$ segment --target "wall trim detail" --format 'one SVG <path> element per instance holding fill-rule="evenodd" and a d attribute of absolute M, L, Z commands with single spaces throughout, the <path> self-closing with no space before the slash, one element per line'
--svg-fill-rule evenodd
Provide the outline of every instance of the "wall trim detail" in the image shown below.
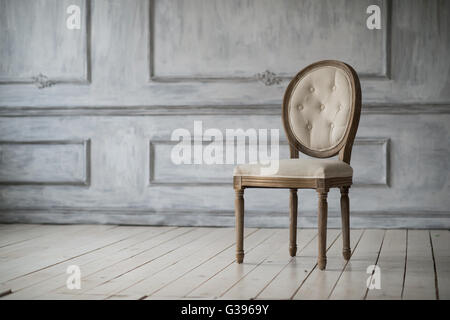
<path fill-rule="evenodd" d="M 270 72 L 276 80 L 275 82 L 267 82 L 261 79 L 261 73 L 257 73 L 252 76 L 203 76 L 199 75 L 179 76 L 160 76 L 156 75 L 154 65 L 154 26 L 153 24 L 155 20 L 154 3 L 155 0 L 149 0 L 149 18 L 148 31 L 149 29 L 148 46 L 149 76 L 149 82 L 166 82 L 170 83 L 185 82 L 262 82 L 265 86 L 279 84 L 285 81 L 290 81 L 295 75 L 295 73 L 290 74 L 274 72 Z M 382 42 L 383 50 L 383 60 L 382 71 L 379 73 L 358 73 L 361 80 L 390 80 L 391 74 L 391 43 L 392 25 L 391 21 L 392 11 L 392 5 L 391 0 L 385 0 L 386 5 L 382 9 L 382 15 L 386 15 L 386 26 L 382 26 L 383 38 Z"/>
<path fill-rule="evenodd" d="M 71 223 L 92 224 L 146 225 L 189 226 L 204 226 L 233 227 L 235 222 L 234 211 L 204 211 L 194 210 L 190 211 L 154 210 L 150 208 L 105 208 L 67 207 L 51 207 L 47 208 L 0 208 L 0 223 L 40 223 L 63 224 Z M 416 211 L 406 210 L 398 211 L 351 212 L 351 228 L 376 228 L 389 229 L 402 228 L 425 229 L 445 229 L 450 228 L 450 211 Z M 282 213 L 266 213 L 246 211 L 246 227 L 288 228 L 289 222 L 289 214 L 287 209 Z M 298 225 L 302 228 L 317 228 L 317 214 L 313 212 L 300 212 Z M 328 223 L 329 228 L 341 228 L 341 220 L 339 212 L 329 212 Z"/>
<path fill-rule="evenodd" d="M 45 75 L 45 71 L 36 75 L 32 77 L 26 78 L 0 77 L 0 85 L 16 85 L 31 84 L 35 85 L 40 89 L 47 88 L 57 84 L 68 84 L 83 85 L 90 84 L 91 82 L 92 69 L 91 65 L 92 63 L 91 58 L 91 10 L 92 12 L 91 0 L 84 0 L 86 7 L 84 18 L 85 18 L 86 35 L 85 39 L 86 43 L 85 59 L 84 70 L 84 76 L 79 78 L 53 77 L 49 77 L 45 76 L 48 85 L 41 86 L 41 80 L 39 80 L 44 73 Z"/>
<path fill-rule="evenodd" d="M 26 181 L 0 181 L 0 186 L 28 185 L 61 186 L 61 185 L 76 186 L 89 186 L 91 181 L 91 143 L 89 138 L 85 140 L 42 140 L 20 141 L 0 141 L 0 145 L 82 145 L 84 153 L 83 160 L 83 175 L 81 179 L 56 181 L 42 181 L 38 180 Z"/>
<path fill-rule="evenodd" d="M 281 116 L 281 104 L 233 104 L 223 105 L 220 104 L 216 105 L 153 105 L 125 106 L 62 106 L 54 107 L 8 106 L 0 107 L 0 117 L 39 117 L 82 116 L 168 116 L 191 115 L 228 115 L 232 116 L 249 115 L 266 115 Z M 363 104 L 362 113 L 367 114 L 387 115 L 394 114 L 402 115 L 417 114 L 450 114 L 450 102 L 438 103 L 416 103 L 381 103 L 373 104 L 369 103 Z"/>
<path fill-rule="evenodd" d="M 373 138 L 365 137 L 363 138 L 356 138 L 354 144 L 354 145 L 380 145 L 382 148 L 383 157 L 385 166 L 384 170 L 385 168 L 383 180 L 381 183 L 355 183 L 354 186 L 357 187 L 390 187 L 390 154 L 391 152 L 390 147 L 391 147 L 389 138 L 379 138 L 377 137 Z"/>
<path fill-rule="evenodd" d="M 257 80 L 267 86 L 276 85 L 281 83 L 282 79 L 279 77 L 274 73 L 268 70 L 265 71 L 261 73 L 257 73 L 256 76 Z"/>
<path fill-rule="evenodd" d="M 149 146 L 148 153 L 148 186 L 232 186 L 232 177 L 231 172 L 229 178 L 223 181 L 204 181 L 200 180 L 190 181 L 176 181 L 156 178 L 155 171 L 155 145 L 175 145 L 179 142 L 166 139 L 150 139 L 148 145 Z M 384 172 L 381 172 L 382 178 L 380 182 L 357 182 L 353 184 L 353 187 L 389 187 L 390 173 L 390 139 L 383 137 L 364 137 L 355 139 L 354 145 L 377 145 L 381 146 L 382 157 L 384 160 Z M 281 140 L 279 145 L 286 147 L 288 146 L 288 140 Z M 201 141 L 205 144 L 209 143 L 209 141 Z"/>
<path fill-rule="evenodd" d="M 54 82 L 50 80 L 47 76 L 41 73 L 34 77 L 32 77 L 33 82 L 34 82 L 38 89 L 42 89 L 48 87 L 50 87 L 54 85 Z"/>

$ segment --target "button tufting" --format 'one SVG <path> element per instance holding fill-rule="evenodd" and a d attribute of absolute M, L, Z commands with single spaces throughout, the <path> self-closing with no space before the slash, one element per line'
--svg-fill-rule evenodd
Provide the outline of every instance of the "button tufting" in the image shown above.
<path fill-rule="evenodd" d="M 315 91 L 314 87 L 310 87 L 310 92 L 314 92 Z"/>
<path fill-rule="evenodd" d="M 321 104 L 320 109 L 323 110 L 325 109 L 325 105 L 323 104 Z"/>
<path fill-rule="evenodd" d="M 307 130 L 311 130 L 312 128 L 311 124 L 308 124 L 307 128 L 309 129 Z"/>
<path fill-rule="evenodd" d="M 334 124 L 332 123 L 330 123 L 330 127 L 333 128 L 334 128 Z"/>
<path fill-rule="evenodd" d="M 334 91 L 336 90 L 336 86 L 334 85 L 332 88 L 333 92 Z"/>
<path fill-rule="evenodd" d="M 299 105 L 298 107 L 298 111 L 299 109 L 300 111 L 304 109 L 303 105 Z"/>

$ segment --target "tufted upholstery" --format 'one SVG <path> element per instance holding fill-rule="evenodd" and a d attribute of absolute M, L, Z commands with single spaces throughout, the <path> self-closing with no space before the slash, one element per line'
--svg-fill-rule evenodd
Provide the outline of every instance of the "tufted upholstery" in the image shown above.
<path fill-rule="evenodd" d="M 347 127 L 350 125 L 350 120 L 352 97 L 352 89 L 349 77 L 345 71 L 334 66 L 321 66 L 311 70 L 300 79 L 292 90 L 288 106 L 288 117 L 289 125 L 294 135 L 301 144 L 312 150 L 319 151 L 323 151 L 331 149 L 336 146 L 344 139 Z"/>
<path fill-rule="evenodd" d="M 273 175 L 265 175 L 261 169 L 263 166 L 259 164 L 242 164 L 235 167 L 234 176 L 267 176 L 276 177 L 299 178 L 317 178 L 321 179 L 328 178 L 347 177 L 351 177 L 353 172 L 351 166 L 344 162 L 339 160 L 327 159 L 284 159 L 279 161 L 278 172 Z"/>

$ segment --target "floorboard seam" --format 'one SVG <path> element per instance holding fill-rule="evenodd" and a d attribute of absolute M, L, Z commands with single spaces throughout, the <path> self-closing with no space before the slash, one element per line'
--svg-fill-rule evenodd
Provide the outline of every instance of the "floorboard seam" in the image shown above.
<path fill-rule="evenodd" d="M 406 275 L 407 266 L 408 250 L 408 235 L 409 231 L 407 228 L 406 233 L 406 244 L 405 259 L 404 270 L 402 286 L 401 297 L 402 301 L 403 299 L 405 285 Z"/>
<path fill-rule="evenodd" d="M 359 243 L 361 240 L 366 230 L 364 229 L 359 238 L 354 248 L 351 252 L 351 255 L 349 260 L 345 263 L 343 268 L 338 278 L 332 288 L 329 295 L 328 295 L 327 299 L 330 299 L 331 296 L 339 281 L 348 264 L 357 248 Z"/>
<path fill-rule="evenodd" d="M 438 281 L 436 264 L 433 245 L 431 234 L 430 230 L 429 232 L 428 230 L 431 249 L 433 263 L 434 273 L 435 285 L 436 299 L 439 300 L 440 300 L 439 296 L 439 292 Z"/>
<path fill-rule="evenodd" d="M 273 281 L 293 260 L 292 258 L 275 276 L 255 295 L 254 299 L 256 299 Z M 309 244 L 317 238 L 317 232 L 299 251 L 299 253 L 303 251 Z"/>
<path fill-rule="evenodd" d="M 380 247 L 378 251 L 378 254 L 374 265 L 377 266 L 383 245 L 386 234 L 387 231 L 385 229 L 383 236 Z M 363 297 L 363 300 L 366 300 L 369 290 L 368 286 Z M 375 269 L 371 272 L 369 284 L 370 283 L 371 283 L 373 275 L 375 274 Z"/>
<path fill-rule="evenodd" d="M 301 288 L 308 278 L 316 268 L 317 266 L 317 262 L 313 267 L 308 273 L 301 283 L 300 285 L 295 291 L 292 295 L 289 300 L 293 300 L 293 299 L 297 293 Z M 334 244 L 341 235 L 343 233 L 339 233 L 333 241 L 328 247 L 326 251 L 327 253 L 329 250 Z"/>
<path fill-rule="evenodd" d="M 191 293 L 201 286 L 206 283 L 217 275 L 221 272 L 226 269 L 231 265 L 234 264 L 235 260 L 223 268 L 207 279 L 198 285 L 183 296 L 183 298 L 188 297 L 190 293 Z M 275 235 L 275 232 L 274 232 L 269 235 L 269 236 L 265 238 L 252 248 L 245 253 L 247 253 L 253 250 L 259 246 L 270 238 Z M 257 229 L 260 230 L 262 229 Z"/>

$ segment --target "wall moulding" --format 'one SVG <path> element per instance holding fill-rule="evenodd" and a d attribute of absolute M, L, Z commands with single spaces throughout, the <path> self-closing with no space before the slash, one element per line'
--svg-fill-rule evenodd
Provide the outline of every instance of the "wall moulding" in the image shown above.
<path fill-rule="evenodd" d="M 91 174 L 91 146 L 90 139 L 85 140 L 53 140 L 19 141 L 0 141 L 0 185 L 6 186 L 19 185 L 41 185 L 48 186 L 52 185 L 59 186 L 63 185 L 74 186 L 89 186 Z"/>
<path fill-rule="evenodd" d="M 53 75 L 47 70 L 43 69 L 35 70 L 35 73 L 29 76 L 10 76 L 0 75 L 0 85 L 18 85 L 31 84 L 40 89 L 47 88 L 59 84 L 89 85 L 91 82 L 92 67 L 91 50 L 91 13 L 92 9 L 91 0 L 80 0 L 73 4 L 79 5 L 81 3 L 82 10 L 81 29 L 69 32 L 83 32 L 84 51 L 82 56 L 83 60 L 83 69 L 80 76 L 66 75 Z M 65 16 L 67 16 L 65 6 L 57 13 Z M 66 33 L 65 25 L 61 25 L 59 30 L 64 30 Z M 10 57 L 1 57 L 5 61 L 9 61 Z M 65 21 L 65 17 L 64 19 L 57 18 L 56 21 Z M 52 5 L 52 3 L 48 3 L 48 5 Z M 63 4 L 61 1 L 61 7 Z"/>
<path fill-rule="evenodd" d="M 170 157 L 172 147 L 179 142 L 164 139 L 153 139 L 149 141 L 148 164 L 148 186 L 232 186 L 232 174 L 234 165 L 208 165 L 204 164 L 176 165 L 171 162 Z M 352 164 L 355 170 L 354 187 L 389 187 L 390 165 L 389 167 L 390 149 L 389 138 L 381 138 L 377 137 L 371 138 L 357 138 L 354 143 L 355 147 Z M 288 143 L 285 139 L 280 142 L 280 158 L 288 158 Z M 210 143 L 210 141 L 202 141 L 204 147 Z"/>
<path fill-rule="evenodd" d="M 234 211 L 192 210 L 181 211 L 177 210 L 155 210 L 151 208 L 131 208 L 127 207 L 121 208 L 99 207 L 94 208 L 86 207 L 36 207 L 32 208 L 0 208 L 0 222 L 5 223 L 51 223 L 55 224 L 76 223 L 91 223 L 137 225 L 209 226 L 234 227 L 235 220 Z M 450 211 L 428 211 L 424 210 L 419 212 L 391 211 L 361 212 L 351 211 L 351 228 L 385 228 L 389 229 L 402 228 L 416 228 L 420 229 L 437 228 L 450 228 Z M 287 209 L 285 212 L 246 212 L 246 227 L 274 227 L 287 228 L 289 224 Z M 305 228 L 317 228 L 317 214 L 313 212 L 307 212 L 299 211 L 299 225 Z M 328 221 L 329 228 L 341 228 L 341 220 L 339 212 L 329 212 Z"/>
<path fill-rule="evenodd" d="M 290 80 L 294 77 L 299 65 L 304 67 L 313 61 L 315 55 L 311 54 L 302 64 L 295 63 L 294 72 L 285 72 L 272 68 L 267 65 L 262 65 L 258 68 L 247 71 L 237 70 L 230 75 L 229 72 L 179 72 L 177 75 L 177 71 L 161 72 L 156 59 L 158 58 L 155 52 L 158 48 L 156 32 L 158 15 L 156 6 L 159 0 L 149 0 L 149 33 L 148 42 L 149 82 L 237 82 L 259 82 L 267 86 L 277 85 Z M 391 76 L 391 61 L 392 5 L 391 0 L 380 0 L 379 3 L 381 8 L 382 24 L 382 29 L 371 32 L 381 32 L 382 34 L 379 46 L 382 50 L 380 60 L 380 64 L 376 70 L 367 72 L 357 70 L 362 80 L 389 80 Z M 366 14 L 365 10 L 360 13 L 365 24 L 361 24 L 361 28 L 366 28 L 365 23 Z M 173 10 L 165 10 L 164 13 L 176 14 L 176 8 Z M 285 31 L 280 34 L 287 34 L 286 29 Z M 176 49 L 170 51 L 184 51 Z M 354 17 L 360 18 L 355 13 Z M 334 59 L 337 57 L 328 57 Z M 195 39 L 200 41 L 203 39 Z M 184 57 L 188 57 L 187 53 Z M 216 4 L 209 4 L 213 6 Z"/>
<path fill-rule="evenodd" d="M 281 116 L 281 104 L 242 104 L 236 105 L 228 104 L 226 105 L 152 105 L 130 106 L 105 106 L 107 107 L 86 106 L 35 107 L 25 106 L 11 107 L 5 106 L 0 108 L 0 117 L 49 117 L 72 116 L 169 116 L 192 115 L 200 116 L 203 115 L 227 115 L 231 116 L 242 115 L 266 115 Z M 424 114 L 450 114 L 450 102 L 442 103 L 434 103 L 391 103 L 363 104 L 362 109 L 363 114 L 395 115 Z"/>

